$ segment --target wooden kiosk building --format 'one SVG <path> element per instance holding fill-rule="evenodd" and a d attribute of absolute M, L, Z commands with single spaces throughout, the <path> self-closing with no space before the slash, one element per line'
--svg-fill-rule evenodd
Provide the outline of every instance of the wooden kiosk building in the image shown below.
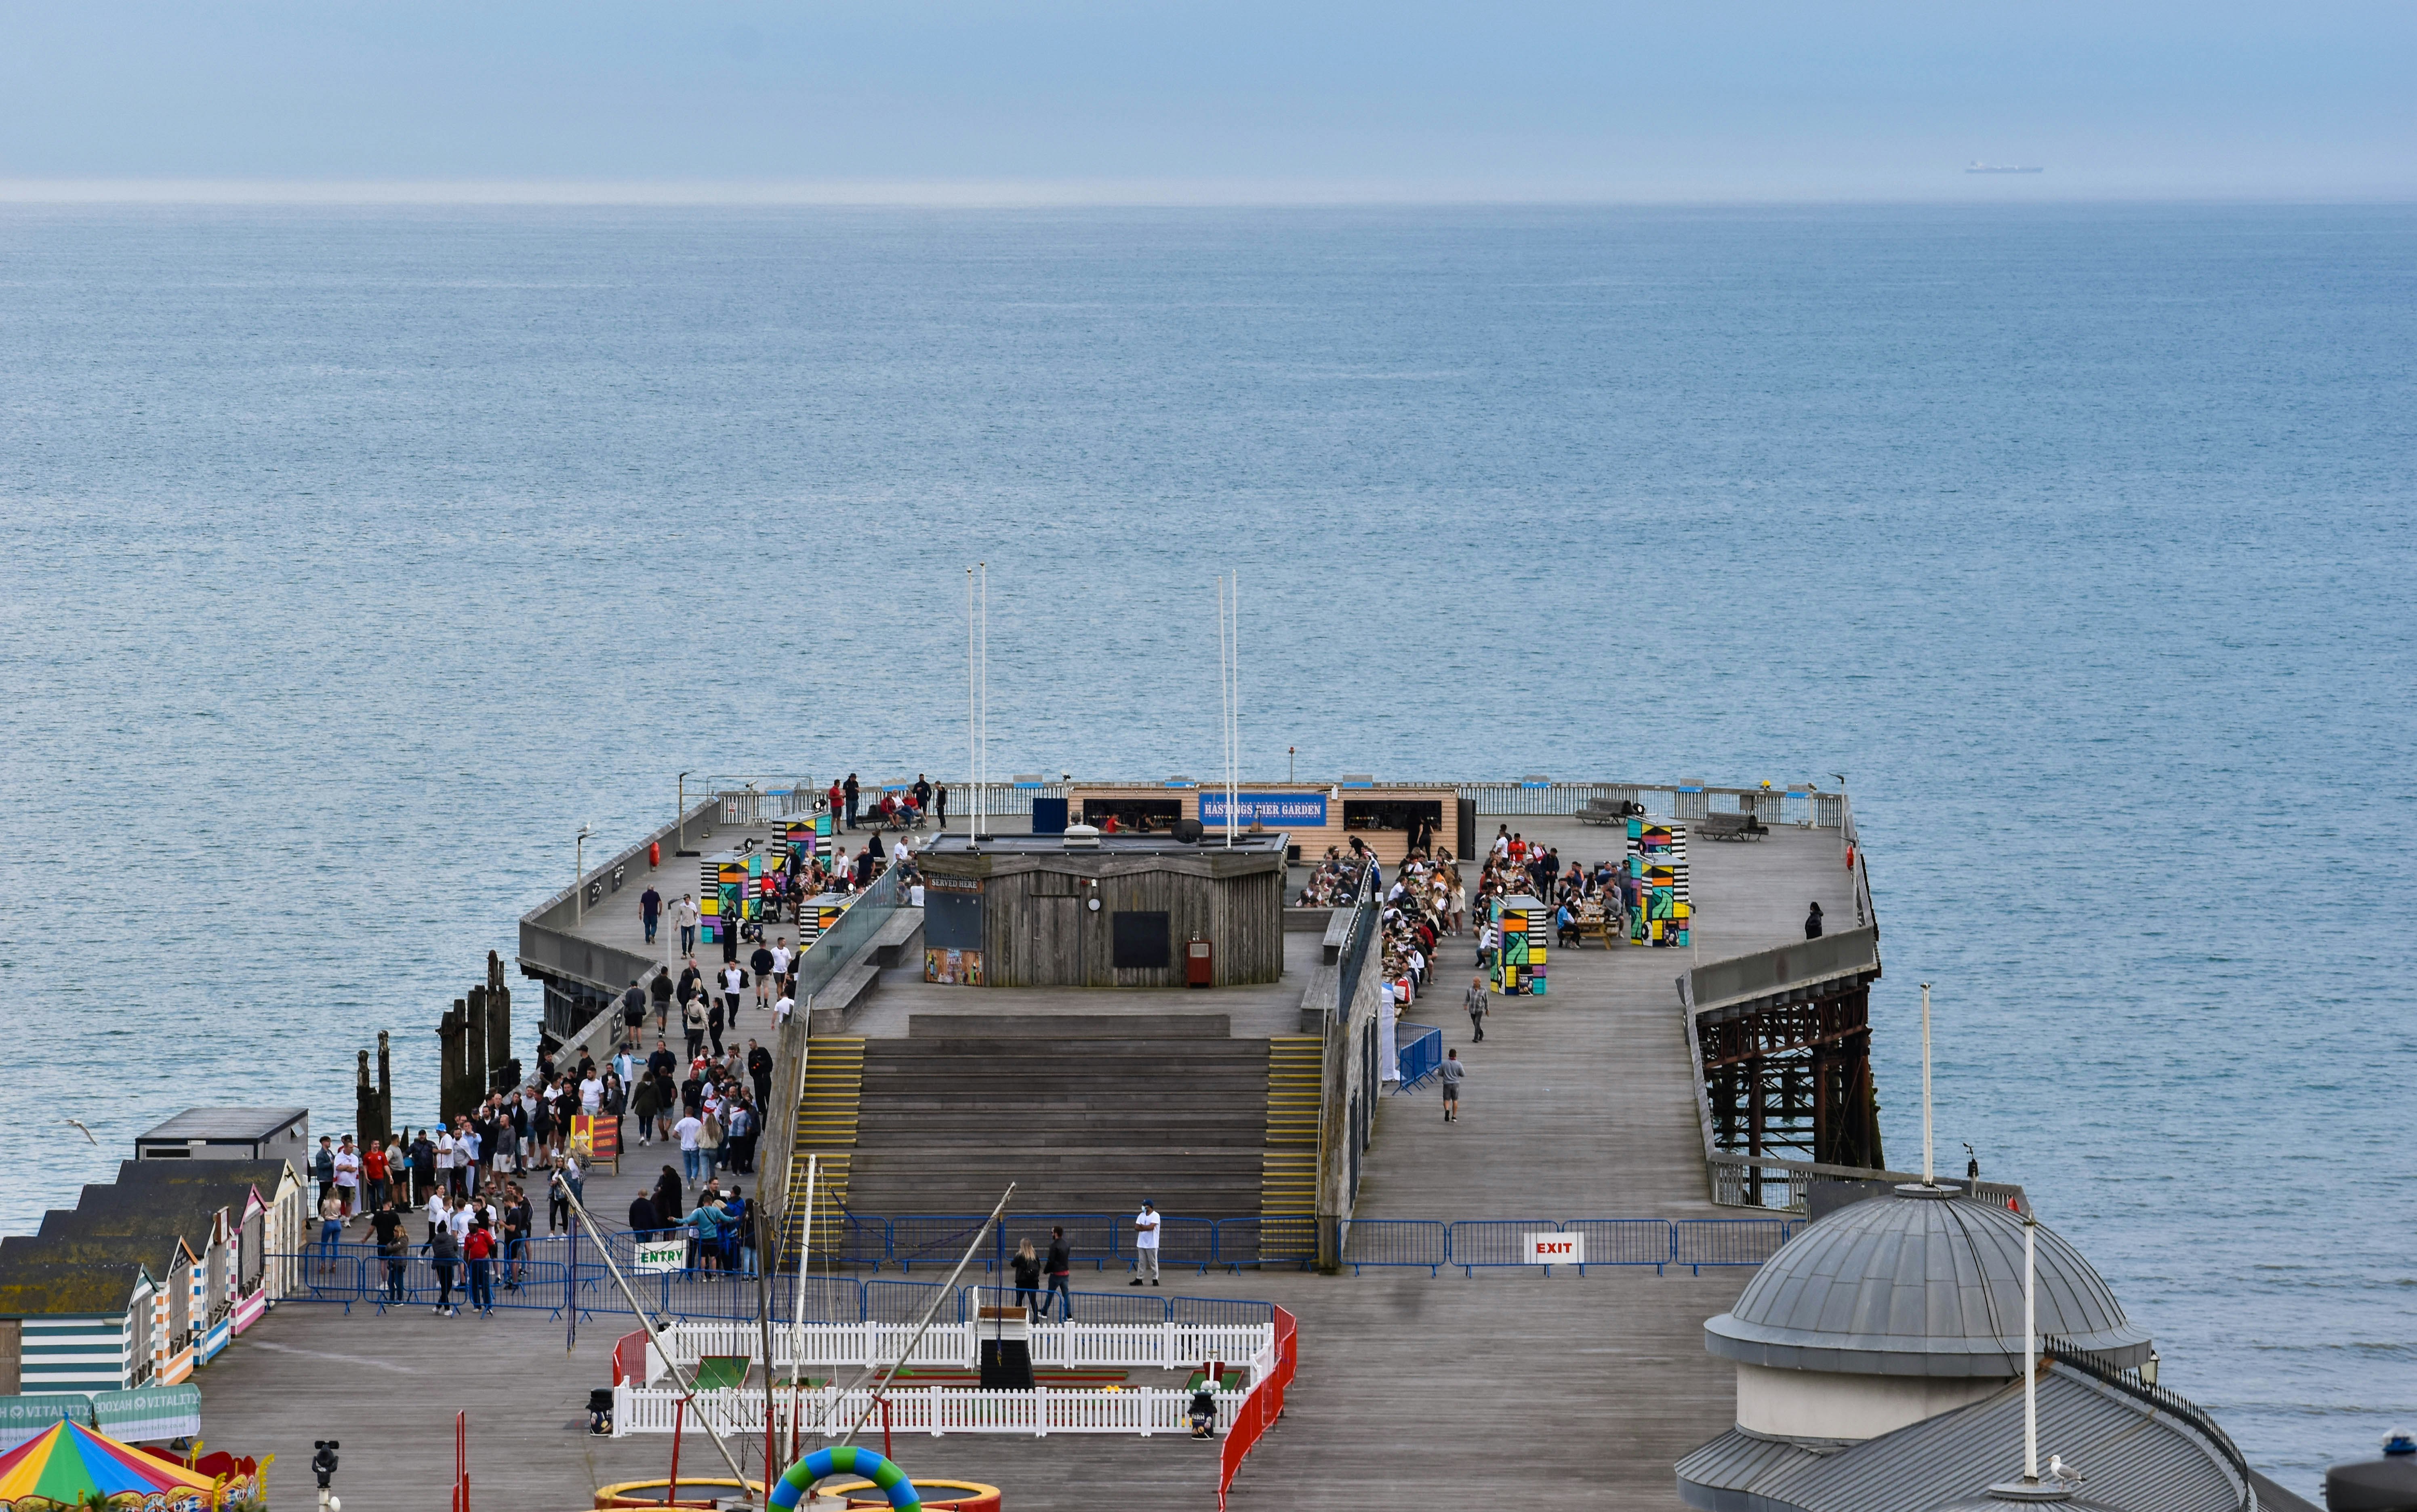
<path fill-rule="evenodd" d="M 1353 777 L 1338 782 L 1252 783 L 1238 793 L 1237 823 L 1286 831 L 1293 860 L 1315 865 L 1330 845 L 1347 849 L 1350 839 L 1360 839 L 1388 869 L 1396 868 L 1414 846 L 1448 848 L 1466 858 L 1476 843 L 1474 803 L 1461 797 L 1456 787 L 1378 783 Z M 1076 784 L 1068 790 L 1069 820 L 1104 829 L 1113 817 L 1117 835 L 1134 833 L 1163 835 L 1181 820 L 1198 821 L 1208 832 L 1203 843 L 1221 842 L 1226 819 L 1224 790 L 1178 778 L 1160 784 Z"/>
<path fill-rule="evenodd" d="M 990 987 L 1160 988 L 1186 986 L 1198 947 L 1206 945 L 1208 986 L 1273 983 L 1283 974 L 1286 835 L 1279 831 L 1238 836 L 1230 846 L 1220 833 L 1188 842 L 1166 834 L 1092 836 L 1077 831 L 1064 835 L 998 836 L 977 842 L 961 834 L 945 835 L 916 858 L 925 879 L 925 980 Z"/>

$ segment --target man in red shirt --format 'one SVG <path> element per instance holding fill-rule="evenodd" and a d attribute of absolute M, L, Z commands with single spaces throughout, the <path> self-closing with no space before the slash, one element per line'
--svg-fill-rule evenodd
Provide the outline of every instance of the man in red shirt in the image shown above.
<path fill-rule="evenodd" d="M 389 1172 L 383 1144 L 371 1140 L 363 1157 L 363 1176 L 367 1185 L 368 1196 L 364 1210 L 374 1214 L 387 1200 Z"/>
<path fill-rule="evenodd" d="M 473 1225 L 464 1239 L 464 1251 L 468 1262 L 470 1300 L 475 1310 L 491 1314 L 494 1309 L 492 1271 L 495 1247 L 494 1235 L 488 1224 L 482 1219 Z"/>

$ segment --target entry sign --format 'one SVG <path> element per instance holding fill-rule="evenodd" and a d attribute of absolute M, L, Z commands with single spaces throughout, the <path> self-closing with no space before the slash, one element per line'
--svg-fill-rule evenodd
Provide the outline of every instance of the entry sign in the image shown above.
<path fill-rule="evenodd" d="M 641 1273 L 672 1272 L 683 1270 L 687 1264 L 687 1243 L 684 1239 L 657 1242 L 640 1242 L 634 1247 L 634 1268 Z"/>
<path fill-rule="evenodd" d="M 1531 1264 L 1585 1264 L 1586 1261 L 1583 1233 L 1563 1232 L 1534 1232 L 1526 1235 Z"/>

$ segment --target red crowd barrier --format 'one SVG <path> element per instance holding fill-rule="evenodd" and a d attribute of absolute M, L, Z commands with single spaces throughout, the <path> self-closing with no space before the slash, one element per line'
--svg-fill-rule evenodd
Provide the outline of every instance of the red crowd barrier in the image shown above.
<path fill-rule="evenodd" d="M 1285 1390 L 1295 1377 L 1297 1361 L 1297 1320 L 1285 1308 L 1273 1307 L 1275 1366 L 1269 1375 L 1254 1385 L 1242 1402 L 1222 1445 L 1218 1502 L 1220 1512 L 1224 1512 L 1228 1491 L 1243 1461 L 1264 1432 L 1279 1419 L 1284 1410 Z"/>
<path fill-rule="evenodd" d="M 616 1342 L 612 1355 L 614 1385 L 645 1383 L 647 1340 L 646 1333 L 642 1328 L 624 1336 Z"/>

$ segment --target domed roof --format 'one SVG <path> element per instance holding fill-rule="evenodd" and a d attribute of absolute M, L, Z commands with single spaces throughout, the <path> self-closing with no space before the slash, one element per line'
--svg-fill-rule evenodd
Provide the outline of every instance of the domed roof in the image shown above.
<path fill-rule="evenodd" d="M 1806 1227 L 1763 1265 L 1730 1311 L 1707 1322 L 1707 1348 L 1716 1355 L 1762 1366 L 1847 1373 L 1953 1377 L 2012 1377 L 2021 1374 L 2024 1309 L 2022 1219 L 2010 1210 L 1960 1197 L 1890 1194 L 1856 1202 Z M 2035 1232 L 2037 1328 L 2130 1367 L 2150 1353 L 2149 1334 L 2129 1323 L 2111 1290 L 2077 1250 L 2044 1224 Z"/>

